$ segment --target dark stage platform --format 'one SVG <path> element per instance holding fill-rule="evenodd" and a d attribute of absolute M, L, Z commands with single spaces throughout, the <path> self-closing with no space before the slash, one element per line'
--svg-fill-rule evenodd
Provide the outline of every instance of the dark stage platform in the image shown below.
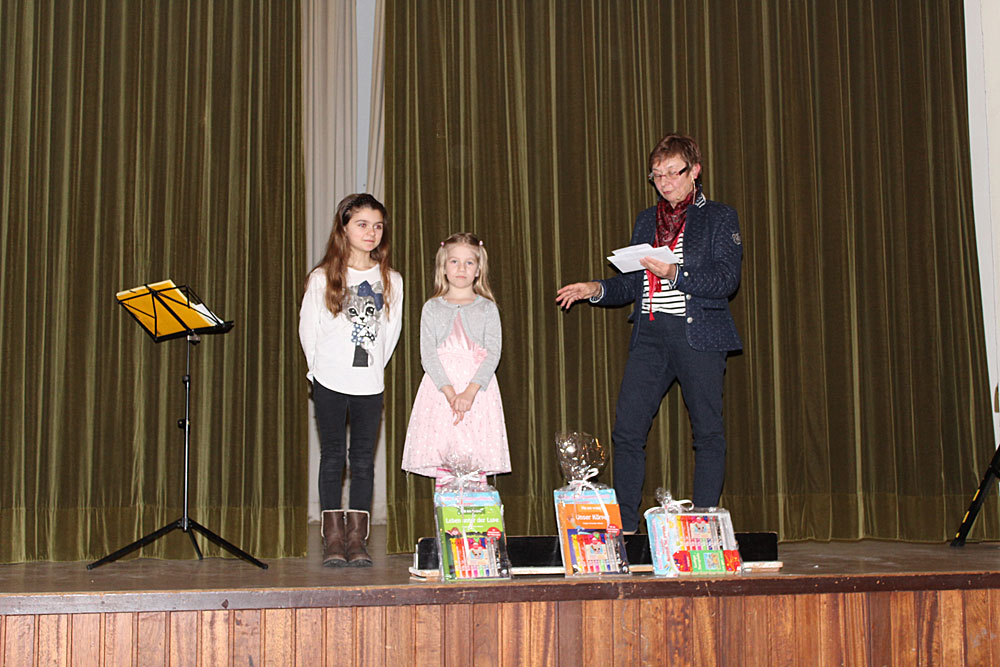
<path fill-rule="evenodd" d="M 338 664 L 345 655 L 360 664 L 403 664 L 412 661 L 550 664 L 615 664 L 628 655 L 643 663 L 662 655 L 693 664 L 731 664 L 730 657 L 762 664 L 813 656 L 817 663 L 856 664 L 919 661 L 1000 664 L 1000 543 L 967 544 L 964 548 L 876 541 L 780 544 L 781 570 L 720 578 L 661 579 L 645 573 L 622 578 L 568 579 L 561 576 L 521 576 L 508 583 L 447 584 L 411 579 L 412 555 L 384 556 L 384 529 L 375 527 L 372 538 L 373 568 L 323 569 L 317 557 L 271 560 L 266 571 L 232 558 L 182 561 L 125 560 L 88 571 L 85 562 L 0 565 L 0 664 L 44 664 L 46 656 L 106 656 L 117 656 L 127 664 L 155 664 L 186 656 L 237 664 L 295 660 L 302 664 Z M 309 544 L 312 554 L 319 550 L 318 526 Z M 5 662 L 29 650 L 28 661 Z"/>

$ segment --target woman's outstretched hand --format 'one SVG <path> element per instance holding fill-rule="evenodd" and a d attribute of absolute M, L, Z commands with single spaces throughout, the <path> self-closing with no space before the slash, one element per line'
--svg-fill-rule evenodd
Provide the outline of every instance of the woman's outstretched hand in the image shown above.
<path fill-rule="evenodd" d="M 589 299 L 598 295 L 601 289 L 599 283 L 595 281 L 588 282 L 579 282 L 565 285 L 557 291 L 556 301 L 560 308 L 567 309 L 567 311 L 574 302 L 581 300 Z"/>

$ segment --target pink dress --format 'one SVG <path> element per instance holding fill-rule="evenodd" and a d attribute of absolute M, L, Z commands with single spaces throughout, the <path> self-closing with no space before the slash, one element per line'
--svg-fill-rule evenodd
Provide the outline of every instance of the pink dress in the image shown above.
<path fill-rule="evenodd" d="M 472 407 L 458 424 L 454 424 L 455 417 L 445 396 L 425 372 L 414 400 L 403 451 L 402 468 L 407 471 L 433 477 L 453 453 L 474 464 L 482 474 L 506 473 L 511 471 L 506 430 L 500 393 L 495 375 L 477 394 Z M 467 387 L 487 354 L 486 350 L 469 339 L 462 326 L 460 316 L 456 315 L 450 334 L 437 350 L 440 361 L 457 394 Z"/>

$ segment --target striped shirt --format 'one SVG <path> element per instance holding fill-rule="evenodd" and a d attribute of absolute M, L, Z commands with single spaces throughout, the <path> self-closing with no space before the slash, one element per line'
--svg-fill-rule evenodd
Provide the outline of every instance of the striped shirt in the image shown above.
<path fill-rule="evenodd" d="M 685 304 L 685 294 L 675 289 L 666 289 L 665 285 L 667 281 L 662 281 L 663 288 L 650 298 L 649 289 L 650 291 L 648 274 L 644 270 L 643 283 L 642 314 L 649 314 L 651 307 L 654 313 L 660 312 L 678 316 L 684 316 L 686 311 Z M 683 238 L 684 234 L 683 229 L 678 236 L 676 244 L 673 250 L 678 259 L 678 267 L 683 263 Z"/>

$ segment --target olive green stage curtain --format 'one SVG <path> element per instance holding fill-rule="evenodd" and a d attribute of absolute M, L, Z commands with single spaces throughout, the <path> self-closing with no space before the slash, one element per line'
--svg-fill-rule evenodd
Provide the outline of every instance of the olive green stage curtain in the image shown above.
<path fill-rule="evenodd" d="M 394 224 L 395 260 L 408 285 L 404 332 L 387 379 L 389 549 L 404 551 L 433 530 L 430 481 L 398 471 L 410 406 L 422 373 L 417 346 L 420 306 L 431 288 L 433 256 L 440 240 L 453 231 L 472 230 L 484 239 L 505 333 L 499 372 L 514 472 L 497 478 L 510 534 L 553 534 L 552 490 L 562 484 L 552 438 L 558 429 L 586 430 L 609 444 L 614 408 L 627 350 L 629 308 L 606 310 L 580 304 L 561 314 L 553 298 L 563 283 L 611 275 L 604 256 L 628 242 L 635 214 L 656 201 L 645 179 L 647 153 L 667 130 L 693 134 L 703 149 L 705 194 L 738 209 L 745 252 L 741 287 L 731 305 L 746 348 L 728 361 L 725 400 L 729 464 L 722 504 L 732 511 L 737 530 L 774 530 L 783 540 L 879 538 L 936 542 L 952 536 L 994 450 L 971 203 L 962 1 L 873 0 L 624 2 L 614 1 L 412 2 L 388 0 L 386 21 L 386 199 Z M 661 484 L 683 499 L 691 494 L 690 426 L 677 388 L 666 399 L 649 436 L 645 508 Z M 995 489 L 971 537 L 998 537 Z"/>
<path fill-rule="evenodd" d="M 167 278 L 191 287 L 219 316 L 236 323 L 229 335 L 205 336 L 191 351 L 191 518 L 262 559 L 303 554 L 306 541 L 306 398 L 296 332 L 298 301 L 305 269 L 300 67 L 300 13 L 297 1 L 0 1 L 0 255 L 0 347 L 3 382 L 0 421 L 0 561 L 92 559 L 103 556 L 182 516 L 183 432 L 176 423 L 184 416 L 185 339 L 154 343 L 115 301 L 116 291 Z M 190 540 L 178 531 L 141 550 L 143 556 L 194 558 Z M 206 556 L 223 553 L 199 537 Z"/>

